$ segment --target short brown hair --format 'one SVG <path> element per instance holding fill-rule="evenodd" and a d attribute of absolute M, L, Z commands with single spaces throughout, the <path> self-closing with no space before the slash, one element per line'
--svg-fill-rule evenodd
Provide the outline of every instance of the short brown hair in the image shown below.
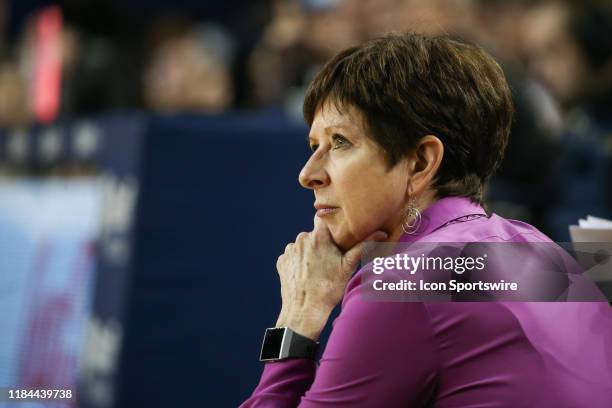
<path fill-rule="evenodd" d="M 338 110 L 351 104 L 363 113 L 371 135 L 387 154 L 390 166 L 394 165 L 406 154 L 413 150 L 420 138 L 429 134 L 437 136 L 445 146 L 444 156 L 433 185 L 438 198 L 449 196 L 464 196 L 482 204 L 485 184 L 501 163 L 509 134 L 513 111 L 511 93 L 502 70 L 495 60 L 479 46 L 445 36 L 432 37 L 412 33 L 387 35 L 344 50 L 331 59 L 316 76 L 308 88 L 303 106 L 304 118 L 311 126 L 317 111 L 323 103 L 332 102 Z"/>

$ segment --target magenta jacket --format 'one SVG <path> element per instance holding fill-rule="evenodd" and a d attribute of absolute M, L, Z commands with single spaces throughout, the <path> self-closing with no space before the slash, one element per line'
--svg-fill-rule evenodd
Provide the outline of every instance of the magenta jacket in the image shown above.
<path fill-rule="evenodd" d="M 265 364 L 260 381 L 252 395 L 241 407 L 300 407 L 317 408 L 342 407 L 387 408 L 400 407 L 611 408 L 612 404 L 612 307 L 606 302 L 558 303 L 514 302 L 461 303 L 367 302 L 359 298 L 359 286 L 362 282 L 360 269 L 347 284 L 340 315 L 334 320 L 330 337 L 319 363 L 301 358 Z M 488 218 L 481 207 L 464 198 L 453 197 L 439 200 L 423 212 L 423 223 L 419 235 L 404 235 L 401 240 L 407 242 L 425 239 L 430 242 L 533 241 L 551 242 L 548 238 L 530 225 L 493 215 Z"/>

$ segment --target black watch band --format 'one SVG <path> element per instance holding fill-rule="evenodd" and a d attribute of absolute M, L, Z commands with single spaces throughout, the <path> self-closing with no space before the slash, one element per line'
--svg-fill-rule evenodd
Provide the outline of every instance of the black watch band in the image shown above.
<path fill-rule="evenodd" d="M 317 356 L 317 352 L 319 347 L 319 343 L 292 330 L 286 327 L 270 328 L 266 329 L 260 355 L 260 361 L 276 361 L 291 358 L 305 358 L 315 360 Z"/>

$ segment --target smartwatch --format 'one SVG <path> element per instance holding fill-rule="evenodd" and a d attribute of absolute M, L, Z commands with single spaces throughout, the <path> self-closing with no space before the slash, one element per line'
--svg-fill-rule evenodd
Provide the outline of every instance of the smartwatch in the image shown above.
<path fill-rule="evenodd" d="M 309 338 L 299 334 L 287 327 L 281 327 L 277 328 L 267 328 L 265 332 L 260 355 L 260 361 L 264 362 L 277 361 L 292 358 L 303 358 L 315 360 L 319 346 L 319 342 L 316 342 Z"/>

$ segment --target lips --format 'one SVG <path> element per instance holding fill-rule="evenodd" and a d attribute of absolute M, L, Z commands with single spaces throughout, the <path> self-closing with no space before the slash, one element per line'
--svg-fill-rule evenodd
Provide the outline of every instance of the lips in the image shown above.
<path fill-rule="evenodd" d="M 322 203 L 319 203 L 315 202 L 314 206 L 317 211 L 316 210 L 316 215 L 320 217 L 328 216 L 333 214 L 337 212 L 340 208 L 334 206 Z"/>

